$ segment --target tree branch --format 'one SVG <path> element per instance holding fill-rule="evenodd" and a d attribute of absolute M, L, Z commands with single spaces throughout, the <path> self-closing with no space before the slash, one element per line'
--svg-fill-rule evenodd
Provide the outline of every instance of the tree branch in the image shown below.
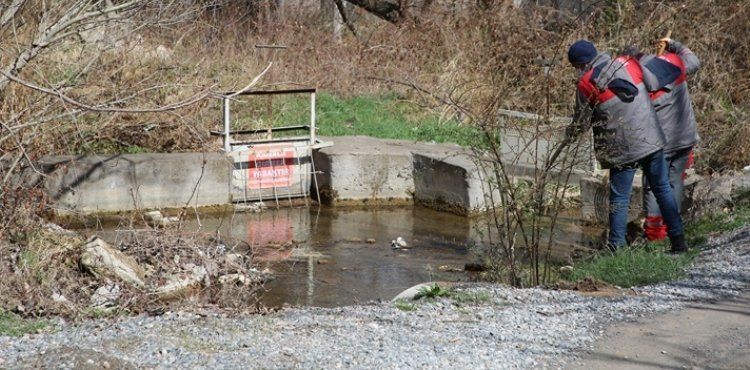
<path fill-rule="evenodd" d="M 347 15 L 345 7 L 342 0 L 334 0 L 334 2 L 337 8 L 343 22 L 356 38 L 358 38 L 358 36 L 353 24 L 352 24 Z"/>
<path fill-rule="evenodd" d="M 0 16 L 0 29 L 4 28 L 7 23 L 10 22 L 24 4 L 26 0 L 14 0 L 2 13 Z"/>
<path fill-rule="evenodd" d="M 183 101 L 154 108 L 115 108 L 101 105 L 93 106 L 82 103 L 65 95 L 59 90 L 44 88 L 19 78 L 1 70 L 0 73 L 11 81 L 43 93 L 60 98 L 64 102 L 89 111 L 115 113 L 145 113 L 164 112 L 176 110 L 188 106 L 192 105 L 214 94 L 211 90 L 205 90 Z"/>

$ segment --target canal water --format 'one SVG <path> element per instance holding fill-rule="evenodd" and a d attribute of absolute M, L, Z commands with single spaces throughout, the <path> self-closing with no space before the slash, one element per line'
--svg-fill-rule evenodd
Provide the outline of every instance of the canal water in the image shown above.
<path fill-rule="evenodd" d="M 230 213 L 202 217 L 198 220 L 191 220 L 183 227 L 247 242 L 251 247 L 253 260 L 261 268 L 270 268 L 276 278 L 266 284 L 262 303 L 271 307 L 286 305 L 330 307 L 346 305 L 375 300 L 389 300 L 405 289 L 420 283 L 434 281 L 468 281 L 474 278 L 463 271 L 465 264 L 481 262 L 480 249 L 483 244 L 481 221 L 416 206 L 410 207 L 367 209 L 342 209 L 323 207 L 268 209 L 260 213 Z M 574 211 L 570 216 L 563 214 L 559 220 L 552 254 L 554 259 L 564 261 L 573 253 L 592 247 L 601 231 L 581 224 Z M 406 242 L 408 249 L 392 249 L 392 241 L 400 237 Z"/>

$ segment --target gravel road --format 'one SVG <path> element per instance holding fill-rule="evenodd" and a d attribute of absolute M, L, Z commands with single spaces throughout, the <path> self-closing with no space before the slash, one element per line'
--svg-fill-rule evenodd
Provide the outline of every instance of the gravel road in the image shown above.
<path fill-rule="evenodd" d="M 467 303 L 455 298 L 443 298 L 433 301 L 418 302 L 411 311 L 398 309 L 393 303 L 381 302 L 331 309 L 309 308 L 289 308 L 273 314 L 228 317 L 217 314 L 171 313 L 155 317 L 140 316 L 111 320 L 95 320 L 77 324 L 59 323 L 55 332 L 25 336 L 20 338 L 0 337 L 0 368 L 141 368 L 465 368 L 559 368 L 571 363 L 612 325 L 680 308 L 695 301 L 720 299 L 746 293 L 750 279 L 750 227 L 711 239 L 709 246 L 698 258 L 685 280 L 666 284 L 623 290 L 605 297 L 580 295 L 574 292 L 536 289 L 515 289 L 494 285 L 468 285 L 458 287 L 470 298 Z"/>

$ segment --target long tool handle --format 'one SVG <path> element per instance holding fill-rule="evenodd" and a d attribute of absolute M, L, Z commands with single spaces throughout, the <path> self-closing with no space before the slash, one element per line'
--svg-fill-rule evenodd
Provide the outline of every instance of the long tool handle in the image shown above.
<path fill-rule="evenodd" d="M 667 42 L 663 41 L 658 42 L 657 55 L 663 55 L 667 46 Z M 666 36 L 663 38 L 667 39 L 671 38 L 671 30 L 668 30 Z"/>

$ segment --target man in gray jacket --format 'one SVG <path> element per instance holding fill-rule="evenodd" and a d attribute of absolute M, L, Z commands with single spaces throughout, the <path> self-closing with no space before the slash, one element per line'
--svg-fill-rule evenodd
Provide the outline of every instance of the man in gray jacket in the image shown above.
<path fill-rule="evenodd" d="M 568 59 L 581 73 L 577 84 L 576 107 L 573 123 L 566 132 L 569 137 L 574 137 L 591 127 L 593 131 L 596 156 L 604 168 L 610 168 L 609 225 L 608 245 L 613 249 L 624 246 L 629 202 L 633 179 L 637 168 L 641 168 L 648 180 L 667 226 L 673 252 L 683 252 L 687 250 L 684 237 L 683 224 L 668 180 L 667 169 L 663 148 L 667 143 L 643 80 L 643 72 L 638 61 L 629 56 L 620 56 L 613 58 L 607 53 L 597 53 L 596 48 L 587 40 L 579 40 L 568 49 Z"/>
<path fill-rule="evenodd" d="M 637 48 L 632 46 L 626 49 L 625 54 L 638 58 L 643 68 L 643 78 L 667 141 L 664 150 L 669 170 L 669 178 L 679 210 L 683 201 L 684 175 L 694 146 L 699 139 L 696 122 L 687 85 L 687 76 L 696 72 L 700 67 L 700 62 L 693 52 L 679 42 L 667 38 L 659 41 L 665 44 L 666 53 L 659 55 L 642 55 Z M 643 176 L 644 199 L 643 204 L 646 215 L 644 226 L 645 235 L 648 240 L 663 240 L 666 236 L 666 226 L 647 178 Z"/>

